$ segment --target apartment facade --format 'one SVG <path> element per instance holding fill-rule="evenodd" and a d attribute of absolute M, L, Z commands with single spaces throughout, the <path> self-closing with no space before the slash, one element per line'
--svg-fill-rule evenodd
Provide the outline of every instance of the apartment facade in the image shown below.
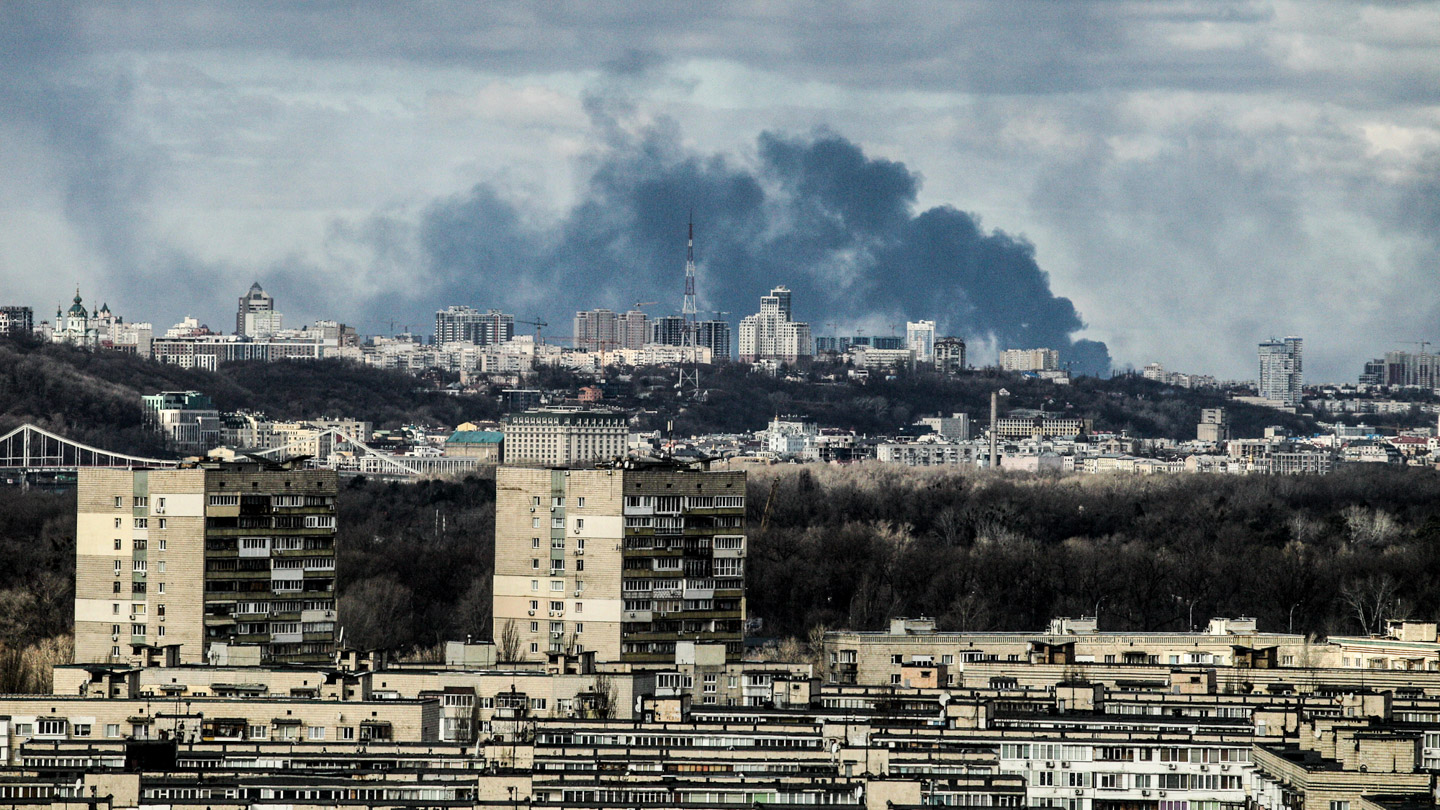
<path fill-rule="evenodd" d="M 482 346 L 508 342 L 514 338 L 514 316 L 495 309 L 483 311 L 467 306 L 451 306 L 436 312 L 435 321 L 434 342 L 437 346 L 452 343 L 469 343 Z"/>
<path fill-rule="evenodd" d="M 78 483 L 74 660 L 78 663 L 126 663 L 144 659 L 145 649 L 174 647 L 182 663 L 204 663 L 212 643 L 257 645 L 262 661 L 281 663 L 328 662 L 334 652 L 336 636 L 334 544 L 336 473 L 253 463 L 216 463 L 175 470 L 80 470 Z"/>
<path fill-rule="evenodd" d="M 966 345 L 964 341 L 955 337 L 945 337 L 936 341 L 934 348 L 934 360 L 937 370 L 946 374 L 957 374 L 963 372 L 966 368 Z"/>
<path fill-rule="evenodd" d="M 1044 348 L 1036 349 L 1008 349 L 1001 352 L 1000 358 L 1000 366 L 1003 371 L 1026 372 L 1054 371 L 1059 369 L 1059 350 Z"/>
<path fill-rule="evenodd" d="M 745 611 L 743 590 L 746 543 L 744 523 L 745 473 L 713 472 L 669 462 L 642 464 L 633 462 L 605 469 L 581 469 L 502 467 L 497 472 L 496 534 L 493 597 L 494 636 L 502 654 L 518 661 L 538 661 L 558 652 L 594 652 L 598 660 L 661 665 L 674 663 L 676 643 L 684 641 L 724 646 L 727 660 L 739 660 Z"/>
<path fill-rule="evenodd" d="M 1300 404 L 1303 391 L 1303 339 L 1295 336 L 1289 336 L 1282 339 L 1273 339 L 1259 344 L 1259 359 L 1260 363 L 1258 395 L 1267 400 L 1285 406 L 1296 406 Z"/>
<path fill-rule="evenodd" d="M 760 313 L 743 318 L 739 326 L 738 349 L 741 362 L 755 362 L 761 360 L 777 360 L 793 363 L 813 356 L 813 346 L 809 324 L 791 320 L 791 294 L 788 288 L 780 286 L 761 298 Z"/>

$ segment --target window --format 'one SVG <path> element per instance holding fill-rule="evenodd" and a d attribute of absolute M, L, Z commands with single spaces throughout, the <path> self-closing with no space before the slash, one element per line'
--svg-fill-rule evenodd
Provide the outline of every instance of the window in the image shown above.
<path fill-rule="evenodd" d="M 536 507 L 540 506 L 541 500 L 539 496 L 532 496 L 531 503 L 532 506 Z"/>
<path fill-rule="evenodd" d="M 115 518 L 114 524 L 117 529 L 122 527 L 122 518 Z"/>
<path fill-rule="evenodd" d="M 565 539 L 562 535 L 561 537 L 553 537 L 551 540 L 551 549 L 562 550 L 565 548 Z"/>
<path fill-rule="evenodd" d="M 167 518 L 158 518 L 158 529 L 165 529 L 167 526 Z"/>
<path fill-rule="evenodd" d="M 584 518 L 576 518 L 576 531 L 580 531 L 584 529 Z"/>
<path fill-rule="evenodd" d="M 1343 800 L 1331 800 L 1329 803 L 1329 810 L 1349 810 L 1351 802 Z"/>
<path fill-rule="evenodd" d="M 114 550 L 122 550 L 122 540 L 118 538 L 114 540 Z"/>
<path fill-rule="evenodd" d="M 117 658 L 121 655 L 119 646 L 112 646 L 111 656 Z"/>
<path fill-rule="evenodd" d="M 314 740 L 325 740 L 325 727 L 312 726 L 307 728 L 307 739 Z"/>
<path fill-rule="evenodd" d="M 530 621 L 529 624 L 529 632 L 533 633 L 537 633 L 539 624 L 537 621 Z"/>
<path fill-rule="evenodd" d="M 114 496 L 114 508 L 123 508 L 123 500 L 122 496 Z"/>
<path fill-rule="evenodd" d="M 114 569 L 116 574 L 121 573 L 122 569 L 122 562 L 119 560 L 114 560 Z"/>
<path fill-rule="evenodd" d="M 157 615 L 163 618 L 165 615 L 165 605 L 162 603 L 157 605 Z"/>
<path fill-rule="evenodd" d="M 81 737 L 89 737 L 92 733 L 92 728 L 91 724 L 86 723 L 84 724 L 76 724 L 73 728 L 72 736 Z"/>
<path fill-rule="evenodd" d="M 158 585 L 158 593 L 163 594 L 165 593 L 165 583 L 161 581 Z"/>
<path fill-rule="evenodd" d="M 532 548 L 536 549 L 540 548 L 540 538 L 535 536 L 532 540 Z"/>
<path fill-rule="evenodd" d="M 104 727 L 104 736 L 108 738 L 118 738 L 120 735 L 120 728 L 119 724 L 106 724 Z"/>
<path fill-rule="evenodd" d="M 164 625 L 160 625 L 157 630 L 158 637 L 165 637 L 166 633 L 166 628 Z"/>
<path fill-rule="evenodd" d="M 166 501 L 165 497 L 158 497 L 157 500 L 157 505 L 159 509 L 164 509 L 166 505 Z"/>
<path fill-rule="evenodd" d="M 552 580 L 550 583 L 550 591 L 564 591 L 564 582 L 561 580 Z"/>
<path fill-rule="evenodd" d="M 117 580 L 112 583 L 113 585 L 113 594 L 120 594 L 122 591 L 121 581 Z"/>
<path fill-rule="evenodd" d="M 576 560 L 576 564 L 575 569 L 577 571 L 584 571 L 584 560 Z"/>
<path fill-rule="evenodd" d="M 532 642 L 530 645 L 530 653 L 538 653 L 538 643 Z"/>
<path fill-rule="evenodd" d="M 529 609 L 532 610 L 538 610 L 539 600 L 530 600 L 530 604 Z"/>
<path fill-rule="evenodd" d="M 892 674 L 890 677 L 890 683 L 893 685 L 900 685 L 902 681 L 900 674 Z"/>
<path fill-rule="evenodd" d="M 557 496 L 552 498 L 552 506 L 558 508 L 564 506 L 564 500 L 563 496 Z"/>
<path fill-rule="evenodd" d="M 903 656 L 899 654 L 891 654 L 891 663 L 897 665 L 903 663 Z"/>
<path fill-rule="evenodd" d="M 112 624 L 112 635 L 119 635 L 121 631 L 121 625 L 117 624 Z"/>
<path fill-rule="evenodd" d="M 163 551 L 167 550 L 167 539 L 159 539 L 159 550 Z"/>
<path fill-rule="evenodd" d="M 1055 786 L 1055 771 L 1044 770 L 1046 771 L 1040 771 L 1037 775 L 1037 784 L 1041 786 Z"/>
<path fill-rule="evenodd" d="M 564 519 L 560 517 L 552 517 L 551 528 L 553 529 L 564 529 Z"/>
<path fill-rule="evenodd" d="M 552 601 L 548 604 L 550 605 L 549 609 L 552 611 L 564 611 L 564 601 Z"/>
<path fill-rule="evenodd" d="M 145 572 L 147 569 L 147 560 L 132 560 L 132 569 L 136 572 Z"/>
<path fill-rule="evenodd" d="M 575 633 L 579 634 L 583 633 L 584 627 L 583 623 L 577 623 L 575 626 Z"/>
<path fill-rule="evenodd" d="M 131 635 L 144 635 L 146 632 L 146 624 L 132 624 Z"/>
<path fill-rule="evenodd" d="M 583 602 L 578 602 L 578 600 L 575 604 L 575 613 L 583 613 Z"/>
<path fill-rule="evenodd" d="M 269 727 L 265 725 L 249 725 L 247 735 L 251 739 L 267 739 L 269 735 Z"/>
<path fill-rule="evenodd" d="M 346 726 L 348 727 L 337 727 L 337 738 L 343 741 L 355 740 L 355 728 Z"/>
<path fill-rule="evenodd" d="M 586 499 L 583 495 L 577 498 L 577 504 L 576 504 L 578 508 L 584 508 L 586 505 Z"/>
<path fill-rule="evenodd" d="M 532 558 L 532 570 L 539 570 L 539 558 Z"/>
<path fill-rule="evenodd" d="M 134 529 L 148 529 L 148 518 L 134 518 Z"/>
<path fill-rule="evenodd" d="M 563 622 L 557 621 L 551 621 L 549 624 L 549 631 L 553 634 L 558 634 L 563 633 L 564 629 Z"/>
<path fill-rule="evenodd" d="M 532 517 L 532 528 L 540 528 L 540 517 Z"/>
<path fill-rule="evenodd" d="M 585 538 L 577 538 L 576 543 L 576 549 L 583 551 L 585 548 Z"/>
<path fill-rule="evenodd" d="M 531 591 L 538 591 L 539 589 L 538 580 L 531 580 Z"/>
<path fill-rule="evenodd" d="M 112 614 L 120 614 L 120 607 L 119 603 L 112 603 Z"/>

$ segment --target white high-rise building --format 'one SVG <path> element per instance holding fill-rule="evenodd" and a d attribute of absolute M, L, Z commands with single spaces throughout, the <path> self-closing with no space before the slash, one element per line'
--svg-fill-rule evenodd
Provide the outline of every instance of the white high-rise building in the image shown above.
<path fill-rule="evenodd" d="M 1273 339 L 1259 344 L 1260 371 L 1258 393 L 1263 398 L 1284 406 L 1295 406 L 1300 403 L 1303 390 L 1303 341 L 1300 337 L 1288 336 L 1283 339 Z"/>
<path fill-rule="evenodd" d="M 917 322 L 907 322 L 906 329 L 906 347 L 914 352 L 915 361 L 929 363 L 935 360 L 935 322 L 931 320 L 922 320 Z"/>
<path fill-rule="evenodd" d="M 760 313 L 743 318 L 739 327 L 738 346 L 740 362 L 755 362 L 761 360 L 776 360 L 793 363 L 803 358 L 808 359 L 813 353 L 811 333 L 809 323 L 791 321 L 791 291 L 780 285 L 761 298 Z"/>

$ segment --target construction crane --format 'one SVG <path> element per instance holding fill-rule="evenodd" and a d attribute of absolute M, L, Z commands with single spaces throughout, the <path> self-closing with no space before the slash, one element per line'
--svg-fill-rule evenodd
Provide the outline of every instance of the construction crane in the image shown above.
<path fill-rule="evenodd" d="M 547 327 L 549 324 L 539 319 L 539 315 L 535 315 L 535 320 L 516 320 L 515 323 L 535 326 L 536 333 L 536 346 L 543 345 L 542 333 L 541 331 L 543 327 Z"/>
<path fill-rule="evenodd" d="M 1415 345 L 1419 346 L 1420 354 L 1425 354 L 1426 347 L 1433 344 L 1427 340 L 1421 340 L 1419 341 L 1414 341 Z"/>

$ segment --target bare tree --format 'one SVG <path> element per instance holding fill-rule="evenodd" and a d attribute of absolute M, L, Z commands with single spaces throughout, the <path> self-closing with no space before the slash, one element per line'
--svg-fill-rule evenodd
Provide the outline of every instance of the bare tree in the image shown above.
<path fill-rule="evenodd" d="M 1370 576 L 1361 581 L 1348 583 L 1341 587 L 1340 595 L 1343 602 L 1360 624 L 1363 634 L 1377 634 L 1382 631 L 1386 620 L 1393 617 L 1397 602 L 1398 584 L 1389 574 Z"/>
<path fill-rule="evenodd" d="M 518 660 L 521 644 L 518 630 L 515 620 L 510 619 L 503 625 L 500 638 L 496 640 L 502 662 L 512 662 Z"/>

